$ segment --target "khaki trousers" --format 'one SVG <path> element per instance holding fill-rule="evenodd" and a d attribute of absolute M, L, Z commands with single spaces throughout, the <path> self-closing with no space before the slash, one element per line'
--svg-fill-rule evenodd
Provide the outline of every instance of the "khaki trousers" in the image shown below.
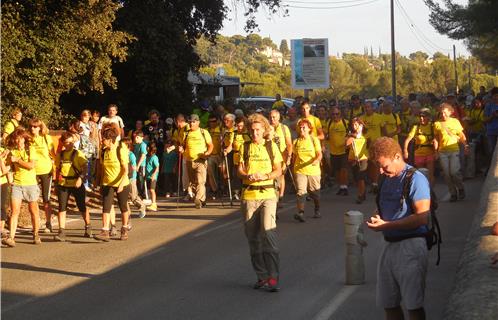
<path fill-rule="evenodd" d="M 197 199 L 203 202 L 206 200 L 206 190 L 207 168 L 207 159 L 198 159 L 193 161 L 187 161 L 186 166 L 187 166 L 187 170 L 189 181 L 189 186 L 194 194 L 194 199 Z"/>
<path fill-rule="evenodd" d="M 245 232 L 249 245 L 251 260 L 253 268 L 259 280 L 267 279 L 270 277 L 278 279 L 279 273 L 279 250 L 277 244 L 276 219 L 277 199 L 256 200 L 243 200 L 241 204 L 242 211 L 244 214 L 244 226 Z"/>

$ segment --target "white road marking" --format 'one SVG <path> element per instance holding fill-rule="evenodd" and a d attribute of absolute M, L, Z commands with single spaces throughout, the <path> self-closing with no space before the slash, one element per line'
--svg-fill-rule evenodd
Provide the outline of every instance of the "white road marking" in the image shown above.
<path fill-rule="evenodd" d="M 338 309 L 360 286 L 358 285 L 350 286 L 344 286 L 334 297 L 314 318 L 314 320 L 329 320 L 331 317 Z"/>

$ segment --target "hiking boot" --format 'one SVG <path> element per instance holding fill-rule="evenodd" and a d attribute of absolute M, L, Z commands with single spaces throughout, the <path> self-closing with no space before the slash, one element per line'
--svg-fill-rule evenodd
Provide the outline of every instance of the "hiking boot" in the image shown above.
<path fill-rule="evenodd" d="M 294 219 L 301 222 L 305 222 L 305 220 L 304 213 L 302 212 L 300 212 L 294 215 Z"/>
<path fill-rule="evenodd" d="M 3 244 L 9 247 L 15 247 L 16 244 L 13 238 L 9 237 L 8 237 L 4 239 L 2 239 L 2 244 Z"/>
<path fill-rule="evenodd" d="M 280 289 L 278 285 L 278 280 L 274 278 L 269 278 L 267 281 L 265 288 L 267 291 L 272 292 L 276 292 L 280 291 Z"/>
<path fill-rule="evenodd" d="M 465 199 L 466 195 L 465 191 L 464 189 L 460 189 L 459 191 L 458 189 L 458 200 L 461 200 Z"/>
<path fill-rule="evenodd" d="M 194 200 L 195 208 L 197 209 L 201 209 L 202 207 L 202 201 L 200 199 L 196 199 Z"/>
<path fill-rule="evenodd" d="M 101 233 L 97 235 L 94 236 L 94 239 L 101 241 L 108 242 L 110 241 L 110 234 L 109 230 L 101 230 Z"/>
<path fill-rule="evenodd" d="M 58 234 L 54 236 L 54 240 L 60 242 L 64 242 L 66 241 L 66 237 L 64 229 L 59 229 Z"/>
<path fill-rule="evenodd" d="M 116 225 L 111 225 L 111 227 L 109 233 L 110 236 L 117 236 L 117 230 Z"/>
<path fill-rule="evenodd" d="M 128 234 L 129 228 L 123 226 L 121 229 L 120 241 L 121 240 L 128 240 Z"/>
<path fill-rule="evenodd" d="M 38 245 L 36 244 L 40 244 L 42 243 L 41 239 L 38 234 L 39 233 L 35 233 L 34 235 L 33 233 L 33 244 Z"/>
<path fill-rule="evenodd" d="M 318 219 L 316 218 L 321 218 L 321 215 L 319 210 L 315 210 L 313 217 L 313 218 Z"/>
<path fill-rule="evenodd" d="M 92 236 L 92 232 L 91 225 L 87 225 L 86 224 L 85 229 L 84 237 L 89 238 L 93 237 Z"/>
<path fill-rule="evenodd" d="M 266 287 L 267 285 L 267 280 L 265 279 L 261 279 L 259 280 L 253 285 L 253 289 L 261 289 Z"/>
<path fill-rule="evenodd" d="M 359 204 L 363 203 L 366 199 L 366 195 L 359 195 L 356 200 L 356 203 Z"/>
<path fill-rule="evenodd" d="M 457 196 L 456 194 L 452 194 L 450 197 L 449 202 L 456 202 L 457 200 Z"/>
<path fill-rule="evenodd" d="M 53 229 L 52 225 L 50 221 L 47 221 L 45 225 L 45 228 L 43 232 L 46 233 L 53 233 Z"/>
<path fill-rule="evenodd" d="M 152 203 L 151 205 L 147 207 L 148 210 L 156 212 L 157 210 L 157 203 Z"/>

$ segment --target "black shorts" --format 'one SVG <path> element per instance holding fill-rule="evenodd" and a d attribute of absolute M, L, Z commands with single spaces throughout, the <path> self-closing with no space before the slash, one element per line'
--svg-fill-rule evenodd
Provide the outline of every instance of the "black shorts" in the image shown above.
<path fill-rule="evenodd" d="M 66 212 L 67 208 L 68 201 L 71 194 L 73 195 L 78 208 L 80 212 L 86 212 L 86 191 L 84 185 L 82 185 L 78 188 L 74 187 L 58 186 L 56 187 L 59 205 L 59 212 Z"/>
<path fill-rule="evenodd" d="M 157 182 L 157 178 L 156 180 L 148 179 L 146 180 L 147 186 L 147 188 L 150 190 L 155 190 L 156 188 Z"/>
<path fill-rule="evenodd" d="M 37 175 L 37 181 L 38 179 L 40 186 L 41 184 L 41 190 L 42 198 L 44 203 L 48 203 L 50 201 L 50 197 L 52 182 L 52 172 L 49 172 L 51 173 L 41 175 Z"/>
<path fill-rule="evenodd" d="M 107 186 L 103 186 L 102 189 L 103 209 L 103 213 L 110 213 L 110 211 L 114 201 L 114 193 L 116 193 L 117 198 L 119 207 L 121 212 L 125 212 L 129 211 L 128 208 L 128 203 L 127 203 L 130 191 L 130 186 L 129 184 L 123 188 L 123 189 L 119 194 L 117 191 L 119 187 Z"/>
<path fill-rule="evenodd" d="M 367 172 L 367 167 L 368 165 L 367 160 L 361 160 L 359 163 L 357 162 L 352 163 L 352 171 L 354 179 L 356 182 L 367 179 L 366 178 Z"/>
<path fill-rule="evenodd" d="M 347 165 L 348 157 L 347 153 L 343 153 L 345 154 L 337 155 L 332 155 L 331 153 L 330 157 L 332 170 L 334 173 L 337 173 L 340 169 L 347 168 Z"/>

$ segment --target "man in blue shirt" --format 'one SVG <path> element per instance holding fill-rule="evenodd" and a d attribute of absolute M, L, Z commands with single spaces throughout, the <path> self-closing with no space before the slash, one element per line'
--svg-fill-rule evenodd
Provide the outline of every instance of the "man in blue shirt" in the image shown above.
<path fill-rule="evenodd" d="M 493 153 L 497 142 L 498 132 L 498 87 L 494 87 L 491 91 L 491 96 L 492 100 L 486 106 L 484 112 L 484 122 L 486 125 L 486 133 L 489 145 L 490 157 L 492 158 Z"/>
<path fill-rule="evenodd" d="M 383 137 L 375 141 L 371 149 L 371 159 L 376 162 L 384 179 L 380 186 L 378 204 L 378 212 L 366 223 L 371 230 L 382 232 L 386 241 L 378 263 L 377 278 L 377 304 L 385 310 L 386 319 L 403 319 L 403 312 L 400 306 L 401 300 L 408 311 L 409 319 L 425 319 L 424 302 L 425 283 L 428 263 L 428 251 L 425 238 L 430 210 L 430 187 L 427 179 L 422 173 L 415 171 L 412 177 L 407 199 L 403 199 L 403 189 L 406 176 L 411 167 L 404 162 L 401 148 L 397 142 L 391 138 Z"/>
<path fill-rule="evenodd" d="M 137 162 L 137 174 L 138 172 L 137 181 L 137 185 L 139 194 L 142 198 L 145 196 L 144 183 L 145 170 L 147 150 L 147 145 L 144 141 L 144 135 L 142 131 L 137 131 L 134 135 L 134 141 L 133 152 L 135 155 Z"/>

